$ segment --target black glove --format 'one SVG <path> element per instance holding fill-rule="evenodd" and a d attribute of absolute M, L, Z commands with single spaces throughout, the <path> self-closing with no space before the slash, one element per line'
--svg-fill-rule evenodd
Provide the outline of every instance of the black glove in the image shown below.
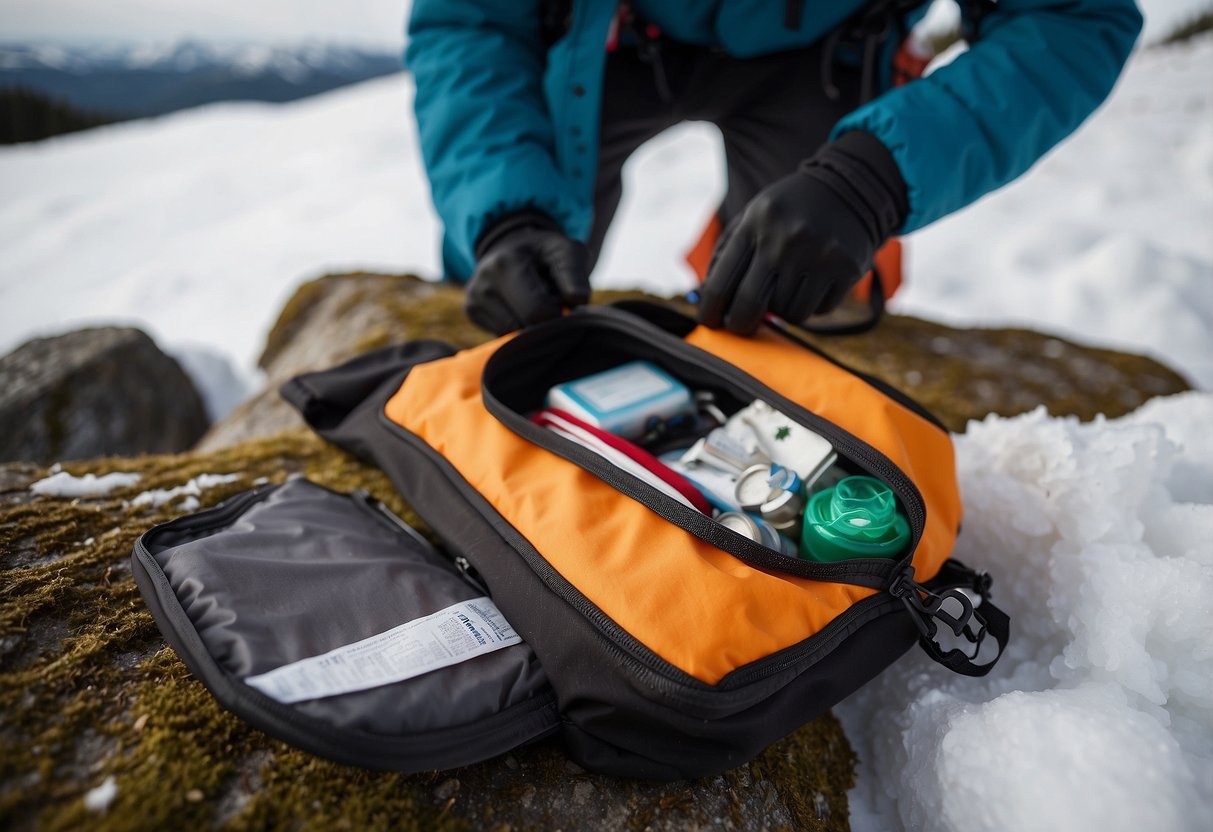
<path fill-rule="evenodd" d="M 585 244 L 569 239 L 551 218 L 540 212 L 528 210 L 507 216 L 493 224 L 481 237 L 476 246 L 477 265 L 467 289 L 465 308 L 468 317 L 479 326 L 498 335 L 560 316 L 563 309 L 587 303 L 590 293 L 586 264 Z"/>
<path fill-rule="evenodd" d="M 871 266 L 874 254 L 892 232 L 902 225 L 908 210 L 905 184 L 888 149 L 867 132 L 848 132 L 803 163 L 798 171 L 761 190 L 728 226 L 717 244 L 701 294 L 700 321 L 744 335 L 754 333 L 768 310 L 795 324 L 812 315 L 832 311 Z"/>

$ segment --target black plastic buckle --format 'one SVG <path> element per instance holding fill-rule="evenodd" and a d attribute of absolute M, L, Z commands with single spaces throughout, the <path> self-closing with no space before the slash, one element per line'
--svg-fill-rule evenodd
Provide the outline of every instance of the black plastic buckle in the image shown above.
<path fill-rule="evenodd" d="M 981 596 L 981 607 L 977 610 L 967 595 L 958 588 L 952 587 L 938 592 L 915 582 L 913 566 L 909 566 L 894 578 L 887 590 L 894 596 L 901 599 L 920 633 L 920 645 L 933 659 L 956 672 L 971 676 L 986 675 L 1005 649 L 1009 633 L 1009 618 L 989 601 L 988 593 L 992 582 L 988 574 L 976 572 L 953 561 L 945 565 L 949 578 L 966 579 L 965 583 Z M 957 638 L 962 638 L 972 646 L 971 652 L 955 648 L 945 652 L 936 638 L 939 632 L 938 621 L 942 621 Z M 976 664 L 988 635 L 992 636 L 1000 648 L 993 660 L 983 664 Z M 959 605 L 959 614 L 946 607 L 951 601 Z"/>
<path fill-rule="evenodd" d="M 942 621 L 958 637 L 974 638 L 974 634 L 967 634 L 968 627 L 974 617 L 974 607 L 968 596 L 956 589 L 949 589 L 939 594 L 913 581 L 914 569 L 910 566 L 895 578 L 889 589 L 890 593 L 904 601 L 922 635 L 933 639 L 938 631 L 936 621 Z M 954 614 L 943 607 L 946 603 L 955 600 L 960 606 L 960 614 Z"/>

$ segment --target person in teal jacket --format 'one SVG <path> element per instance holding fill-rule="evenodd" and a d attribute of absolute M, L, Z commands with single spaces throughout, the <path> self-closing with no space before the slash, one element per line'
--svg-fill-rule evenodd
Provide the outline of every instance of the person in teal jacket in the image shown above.
<path fill-rule="evenodd" d="M 873 254 L 891 234 L 916 231 L 1014 179 L 1078 126 L 1111 91 L 1141 28 L 1141 16 L 1132 0 L 1009 0 L 961 3 L 971 48 L 927 77 L 893 87 L 890 64 L 901 34 L 926 10 L 924 0 L 838 0 L 828 3 L 757 0 L 414 0 L 405 61 L 416 81 L 415 111 L 434 203 L 445 225 L 443 260 L 447 279 L 468 283 L 467 312 L 476 323 L 499 334 L 541 321 L 588 300 L 590 274 L 620 195 L 620 167 L 639 144 L 680 120 L 707 120 L 721 127 L 730 183 L 719 214 L 724 227 L 701 291 L 700 320 L 744 334 L 752 332 L 768 310 L 793 322 L 832 309 L 871 266 Z"/>

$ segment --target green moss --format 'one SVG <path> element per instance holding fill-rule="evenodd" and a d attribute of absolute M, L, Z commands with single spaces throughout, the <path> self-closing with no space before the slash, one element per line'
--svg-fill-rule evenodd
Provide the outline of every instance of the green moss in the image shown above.
<path fill-rule="evenodd" d="M 300 285 L 280 313 L 267 336 L 265 347 L 259 360 L 259 366 L 264 369 L 278 356 L 283 348 L 301 328 L 310 314 L 327 295 L 327 288 L 323 285 L 328 278 L 321 278 Z"/>
<path fill-rule="evenodd" d="M 239 473 L 238 481 L 205 490 L 200 499 L 205 507 L 248 488 L 261 476 L 277 482 L 296 470 L 334 488 L 366 487 L 403 514 L 410 515 L 383 475 L 306 433 L 298 432 L 240 445 L 214 453 L 101 460 L 64 466 L 73 474 L 133 471 L 143 475 L 139 484 L 98 499 L 37 498 L 25 505 L 0 504 L 0 638 L 6 649 L 0 656 L 0 828 L 35 826 L 48 829 L 158 829 L 208 826 L 220 816 L 231 829 L 297 825 L 309 829 L 364 828 L 463 828 L 465 822 L 434 806 L 425 782 L 405 777 L 346 769 L 287 748 L 222 711 L 161 638 L 134 585 L 128 561 L 135 539 L 152 525 L 180 514 L 179 500 L 157 508 L 137 508 L 123 503 L 141 490 L 175 487 L 202 473 Z M 83 795 L 112 775 L 119 789 L 109 812 L 101 816 L 83 808 Z M 247 794 L 249 776 L 260 782 Z M 242 764 L 260 760 L 250 773 Z"/>
<path fill-rule="evenodd" d="M 361 286 L 348 294 L 336 311 L 337 317 L 362 303 L 377 284 L 381 294 L 392 294 L 382 291 L 384 286 L 401 287 L 430 287 L 435 285 L 413 275 L 384 275 L 365 273 L 328 275 L 300 285 L 284 307 L 267 336 L 266 345 L 258 362 L 260 367 L 268 368 L 284 349 L 307 323 L 310 316 L 320 304 L 330 297 L 335 282 L 359 282 Z M 457 289 L 445 287 L 450 294 L 462 295 Z M 408 296 L 408 291 L 396 291 L 397 295 Z"/>
<path fill-rule="evenodd" d="M 749 769 L 755 778 L 770 781 L 791 813 L 797 829 L 818 832 L 844 832 L 849 829 L 849 810 L 847 793 L 854 784 L 856 758 L 837 719 L 831 714 L 826 714 L 805 726 L 785 740 L 770 747 L 751 763 Z"/>
<path fill-rule="evenodd" d="M 354 348 L 355 354 L 360 354 L 373 351 L 390 345 L 396 340 L 389 331 L 381 327 L 374 327 L 366 331 L 355 343 Z"/>
<path fill-rule="evenodd" d="M 901 390 L 935 413 L 951 431 L 963 431 L 970 420 L 981 419 L 991 412 L 1008 417 L 1045 404 L 1053 415 L 1075 415 L 1087 421 L 1102 413 L 1112 419 L 1132 411 L 1152 397 L 1185 391 L 1190 387 L 1180 375 L 1152 359 L 1138 355 L 1075 345 L 1062 339 L 1027 330 L 1009 329 L 956 329 L 910 317 L 889 315 L 871 332 L 856 336 L 836 337 L 801 334 L 832 357 Z"/>

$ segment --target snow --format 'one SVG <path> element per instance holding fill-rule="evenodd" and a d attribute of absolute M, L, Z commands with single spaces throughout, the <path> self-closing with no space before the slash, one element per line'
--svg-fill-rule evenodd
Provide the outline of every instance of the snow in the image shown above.
<path fill-rule="evenodd" d="M 913 651 L 837 709 L 861 758 L 860 779 L 851 796 L 855 830 L 1196 830 L 1213 814 L 1213 413 L 1213 394 L 1197 392 L 1151 402 L 1127 418 L 1082 424 L 1037 413 L 973 424 L 956 442 L 967 516 L 956 556 L 995 575 L 994 599 L 1011 613 L 1014 630 L 1008 656 L 983 680 L 955 676 Z M 411 81 L 397 75 L 287 105 L 223 104 L 0 150 L 0 352 L 30 337 L 99 321 L 141 324 L 201 382 L 216 414 L 238 397 L 276 313 L 301 281 L 331 271 L 363 269 L 438 275 L 439 227 L 430 207 L 411 117 Z M 893 302 L 893 310 L 961 324 L 1028 325 L 1081 342 L 1144 351 L 1178 367 L 1203 389 L 1213 389 L 1213 84 L 1213 35 L 1188 44 L 1137 53 L 1106 107 L 1020 181 L 908 239 L 908 284 Z M 691 123 L 647 143 L 625 169 L 625 196 L 594 280 L 597 286 L 684 293 L 694 282 L 682 259 L 724 191 L 720 134 L 710 126 Z M 131 503 L 160 505 L 179 498 L 182 511 L 197 509 L 202 491 L 239 475 L 204 475 L 179 488 L 145 491 Z M 1182 0 L 1149 0 L 1147 39 L 1156 39 L 1193 8 Z M 45 488 L 84 488 L 51 476 Z M 237 367 L 226 375 L 215 354 Z"/>
<path fill-rule="evenodd" d="M 960 561 L 994 575 L 994 601 L 1011 615 L 1014 630 L 1008 652 L 989 676 L 978 680 L 951 674 L 933 664 L 917 648 L 836 709 L 862 760 L 859 784 L 852 794 L 853 828 L 859 832 L 897 828 L 955 830 L 1064 829 L 1068 832 L 1134 830 L 1197 830 L 1213 815 L 1213 540 L 1213 394 L 1194 392 L 1153 401 L 1124 419 L 1083 424 L 1072 418 L 1050 418 L 1043 409 L 1011 419 L 989 417 L 956 438 L 965 520 L 955 555 Z"/>
<path fill-rule="evenodd" d="M 184 344 L 201 345 L 230 358 L 237 376 L 250 376 L 273 318 L 300 282 L 327 272 L 360 269 L 439 275 L 439 226 L 431 208 L 411 115 L 412 81 L 399 74 L 286 105 L 227 103 L 0 150 L 0 176 L 7 197 L 0 209 L 0 352 L 34 336 L 103 321 L 140 325 L 174 355 Z M 1104 110 L 1020 181 L 908 239 L 908 285 L 892 304 L 893 310 L 958 323 L 1031 324 L 1079 341 L 1144 351 L 1175 364 L 1205 389 L 1213 383 L 1213 143 L 1213 36 L 1188 45 L 1138 52 Z M 625 169 L 625 196 L 594 280 L 602 288 L 640 287 L 672 295 L 690 290 L 694 279 L 682 259 L 725 189 L 719 133 L 708 124 L 688 124 L 667 132 L 643 147 Z"/>
<path fill-rule="evenodd" d="M 195 511 L 201 505 L 197 499 L 204 490 L 239 480 L 242 475 L 234 474 L 201 474 L 193 478 L 183 485 L 167 489 L 154 489 L 140 493 L 129 501 L 130 506 L 139 507 L 148 505 L 159 507 L 179 497 L 185 497 L 180 506 L 183 512 Z"/>
<path fill-rule="evenodd" d="M 1108 104 L 1079 132 L 1017 183 L 908 239 L 908 287 L 890 304 L 893 311 L 962 323 L 1025 325 L 1054 331 L 1080 341 L 1146 353 L 1182 369 L 1199 387 L 1213 389 L 1213 83 L 1213 36 L 1204 36 L 1198 43 L 1138 53 Z"/>
<path fill-rule="evenodd" d="M 92 812 L 105 813 L 117 795 L 118 790 L 114 776 L 108 776 L 100 785 L 88 791 L 85 795 L 83 800 L 85 808 Z"/>
<path fill-rule="evenodd" d="M 91 473 L 78 477 L 62 471 L 54 471 L 51 475 L 30 485 L 30 490 L 37 495 L 69 498 L 105 496 L 113 490 L 133 486 L 140 480 L 140 475 L 136 473 L 113 472 L 99 477 Z"/>
<path fill-rule="evenodd" d="M 0 177 L 6 196 L 0 211 L 0 352 L 29 338 L 100 320 L 142 326 L 170 354 L 181 344 L 202 344 L 229 357 L 242 373 L 251 373 L 273 319 L 300 282 L 331 271 L 360 269 L 438 273 L 438 233 L 410 121 L 410 85 L 400 74 L 286 105 L 235 103 L 209 105 L 162 118 L 119 124 L 40 143 L 0 148 Z"/>
<path fill-rule="evenodd" d="M 213 422 L 223 417 L 262 386 L 260 374 L 249 372 L 236 366 L 228 356 L 210 346 L 198 344 L 178 344 L 173 347 L 171 355 L 190 377 L 202 398 L 209 418 Z"/>

